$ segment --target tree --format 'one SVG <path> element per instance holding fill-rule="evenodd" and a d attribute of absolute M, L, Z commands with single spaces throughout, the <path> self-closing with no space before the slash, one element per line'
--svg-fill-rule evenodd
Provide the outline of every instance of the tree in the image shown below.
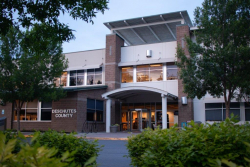
<path fill-rule="evenodd" d="M 179 45 L 177 49 L 177 56 L 178 60 L 177 64 L 180 69 L 179 76 L 183 80 L 184 88 L 184 92 L 188 94 L 188 97 L 193 98 L 197 97 L 199 99 L 208 93 L 215 97 L 224 97 L 226 109 L 226 118 L 230 117 L 229 116 L 230 103 L 232 99 L 244 93 L 250 93 L 250 46 L 250 0 L 205 0 L 202 5 L 202 7 L 197 7 L 194 12 L 195 18 L 195 23 L 199 29 L 193 33 L 197 40 L 193 42 L 191 39 L 186 38 L 187 45 L 189 51 L 189 55 L 185 55 L 184 52 Z"/>
<path fill-rule="evenodd" d="M 24 103 L 32 101 L 36 99 L 43 101 L 57 100 L 65 95 L 65 94 L 62 88 L 56 88 L 54 82 L 55 78 L 61 76 L 62 71 L 67 68 L 67 61 L 62 53 L 62 45 L 56 36 L 49 36 L 42 31 L 46 29 L 46 25 L 35 25 L 31 31 L 22 32 L 14 28 L 9 29 L 9 32 L 5 35 L 0 35 L 0 98 L 5 102 L 13 103 L 16 111 L 17 111 L 17 129 L 20 130 L 20 112 Z"/>
<path fill-rule="evenodd" d="M 1 0 L 0 11 L 0 34 L 5 35 L 12 26 L 16 27 L 17 29 L 21 27 L 26 28 L 32 27 L 35 24 L 44 24 L 48 27 L 49 33 L 56 34 L 58 38 L 63 41 L 68 41 L 74 38 L 74 36 L 72 32 L 73 30 L 69 28 L 69 26 L 59 21 L 58 17 L 62 14 L 68 13 L 73 19 L 79 19 L 84 21 L 93 23 L 93 19 L 99 11 L 103 13 L 107 9 L 108 0 L 38 0 L 23 0 L 19 1 L 13 0 Z"/>

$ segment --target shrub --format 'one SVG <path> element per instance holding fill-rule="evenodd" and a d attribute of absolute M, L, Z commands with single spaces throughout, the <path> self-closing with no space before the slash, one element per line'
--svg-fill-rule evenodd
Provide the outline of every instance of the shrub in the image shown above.
<path fill-rule="evenodd" d="M 37 143 L 31 147 L 28 143 L 22 144 L 20 149 L 18 153 L 13 154 L 13 151 L 15 147 L 16 143 L 18 139 L 7 139 L 6 135 L 1 132 L 0 135 L 0 167 L 9 167 L 7 166 L 13 167 L 11 166 L 20 167 L 32 167 L 30 166 L 37 167 L 56 167 L 54 166 L 61 167 L 66 167 L 70 165 L 69 162 L 73 161 L 71 160 L 73 159 L 69 159 L 70 154 L 67 152 L 65 153 L 59 158 L 54 157 L 57 151 L 54 148 L 50 149 L 44 147 L 40 147 Z M 74 164 L 72 162 L 72 167 L 73 167 Z"/>
<path fill-rule="evenodd" d="M 36 141 L 42 146 L 46 146 L 50 148 L 55 147 L 58 151 L 55 156 L 57 157 L 61 157 L 63 153 L 67 151 L 70 152 L 74 152 L 74 162 L 79 165 L 82 166 L 92 157 L 97 157 L 98 153 L 101 149 L 98 145 L 97 140 L 91 141 L 82 138 L 78 138 L 71 134 L 62 133 L 51 130 L 50 130 L 43 133 L 39 133 L 39 134 Z M 94 161 L 94 164 L 96 164 L 96 161 Z"/>
<path fill-rule="evenodd" d="M 218 124 L 208 125 L 195 125 L 193 121 L 189 124 L 193 127 L 187 127 L 183 130 L 179 130 L 176 126 L 169 129 L 160 130 L 158 129 L 154 131 L 149 129 L 136 136 L 129 137 L 127 146 L 131 160 L 131 164 L 134 166 L 155 166 L 159 167 L 164 166 L 183 166 L 187 167 L 202 166 L 211 166 L 211 159 L 226 159 L 236 164 L 246 166 L 248 162 L 244 161 L 244 157 L 249 158 L 250 156 L 246 148 L 245 142 L 250 142 L 250 124 L 240 125 L 235 125 L 231 120 L 227 119 L 227 120 Z"/>

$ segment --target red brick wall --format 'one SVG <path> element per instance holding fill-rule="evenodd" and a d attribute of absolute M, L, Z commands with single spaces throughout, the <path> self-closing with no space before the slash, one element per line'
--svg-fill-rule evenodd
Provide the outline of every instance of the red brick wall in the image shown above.
<path fill-rule="evenodd" d="M 27 121 L 25 122 L 20 122 L 20 130 L 23 131 L 34 131 L 32 130 L 47 131 L 49 129 L 51 129 L 51 122 L 35 121 Z M 17 122 L 15 122 L 17 121 L 13 122 L 13 129 L 17 129 Z"/>
<path fill-rule="evenodd" d="M 7 129 L 11 129 L 11 125 L 12 115 L 12 103 L 6 103 L 6 104 L 5 106 L 1 106 L 0 104 L 0 119 L 1 117 L 5 117 L 7 118 L 6 122 L 7 121 L 6 127 Z M 4 114 L 2 114 L 2 110 L 4 110 Z"/>
<path fill-rule="evenodd" d="M 183 122 L 190 121 L 194 119 L 193 110 L 193 103 L 192 99 L 188 99 L 188 104 L 186 105 L 182 105 L 181 100 L 182 97 L 185 96 L 187 97 L 187 94 L 183 93 L 184 88 L 182 82 L 183 81 L 179 79 L 178 82 L 178 96 L 179 100 L 178 105 L 178 114 L 179 112 L 178 121 L 179 126 L 181 126 L 181 122 Z M 190 29 L 188 25 L 180 25 L 176 27 L 177 45 L 179 45 L 181 47 L 183 46 L 182 44 L 182 40 L 185 39 L 185 36 L 190 37 Z M 188 49 L 186 45 L 186 42 L 184 41 L 184 51 L 187 56 L 189 55 Z M 177 61 L 179 61 L 178 59 Z"/>
<path fill-rule="evenodd" d="M 105 102 L 101 95 L 106 92 L 106 89 L 100 89 L 98 90 L 91 90 L 79 91 L 78 94 L 77 112 L 77 130 L 78 132 L 82 132 L 83 128 L 83 124 L 87 118 L 87 98 L 92 99 L 103 100 L 104 102 L 103 120 L 103 122 L 99 122 L 95 125 L 97 125 L 97 131 L 105 131 L 105 120 L 106 116 L 105 107 Z M 89 132 L 91 129 L 91 123 L 89 123 L 88 128 Z M 87 130 L 85 125 L 84 131 L 85 130 Z"/>
<path fill-rule="evenodd" d="M 80 111 L 77 111 L 78 112 L 72 115 L 74 116 L 71 118 L 72 117 L 64 118 L 57 118 L 55 117 L 56 113 L 52 114 L 51 123 L 51 128 L 57 131 L 63 131 L 68 132 L 77 131 L 77 114 Z M 66 98 L 61 99 L 58 101 L 52 103 L 52 109 L 75 109 L 77 110 L 77 106 L 78 100 L 77 101 L 78 96 L 78 92 L 68 92 Z"/>
<path fill-rule="evenodd" d="M 117 35 L 115 34 L 110 34 L 106 36 L 106 43 L 105 68 L 105 84 L 109 86 L 108 87 L 107 91 L 109 91 L 120 88 L 120 82 L 121 75 L 120 68 L 118 68 L 118 64 L 121 60 L 121 47 L 124 46 L 124 40 Z M 120 123 L 120 106 L 118 101 L 112 100 L 111 105 L 112 106 L 111 111 L 111 124 Z M 111 45 L 111 49 L 110 51 L 110 47 Z"/>

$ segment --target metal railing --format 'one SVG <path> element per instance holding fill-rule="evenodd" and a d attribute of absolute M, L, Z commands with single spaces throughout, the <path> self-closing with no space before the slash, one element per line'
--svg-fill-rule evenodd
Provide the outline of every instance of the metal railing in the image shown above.
<path fill-rule="evenodd" d="M 85 120 L 87 121 L 84 121 L 82 128 L 82 133 L 97 133 L 98 129 L 97 128 L 97 121 L 92 121 L 92 122 Z"/>

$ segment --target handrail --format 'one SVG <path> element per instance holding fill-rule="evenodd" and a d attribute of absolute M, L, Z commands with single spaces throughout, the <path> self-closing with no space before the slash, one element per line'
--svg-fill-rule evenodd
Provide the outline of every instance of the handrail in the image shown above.
<path fill-rule="evenodd" d="M 82 128 L 82 132 L 89 133 L 93 133 L 93 132 L 97 133 L 98 129 L 97 128 L 97 121 L 90 122 L 86 120 L 87 121 L 84 121 Z"/>

